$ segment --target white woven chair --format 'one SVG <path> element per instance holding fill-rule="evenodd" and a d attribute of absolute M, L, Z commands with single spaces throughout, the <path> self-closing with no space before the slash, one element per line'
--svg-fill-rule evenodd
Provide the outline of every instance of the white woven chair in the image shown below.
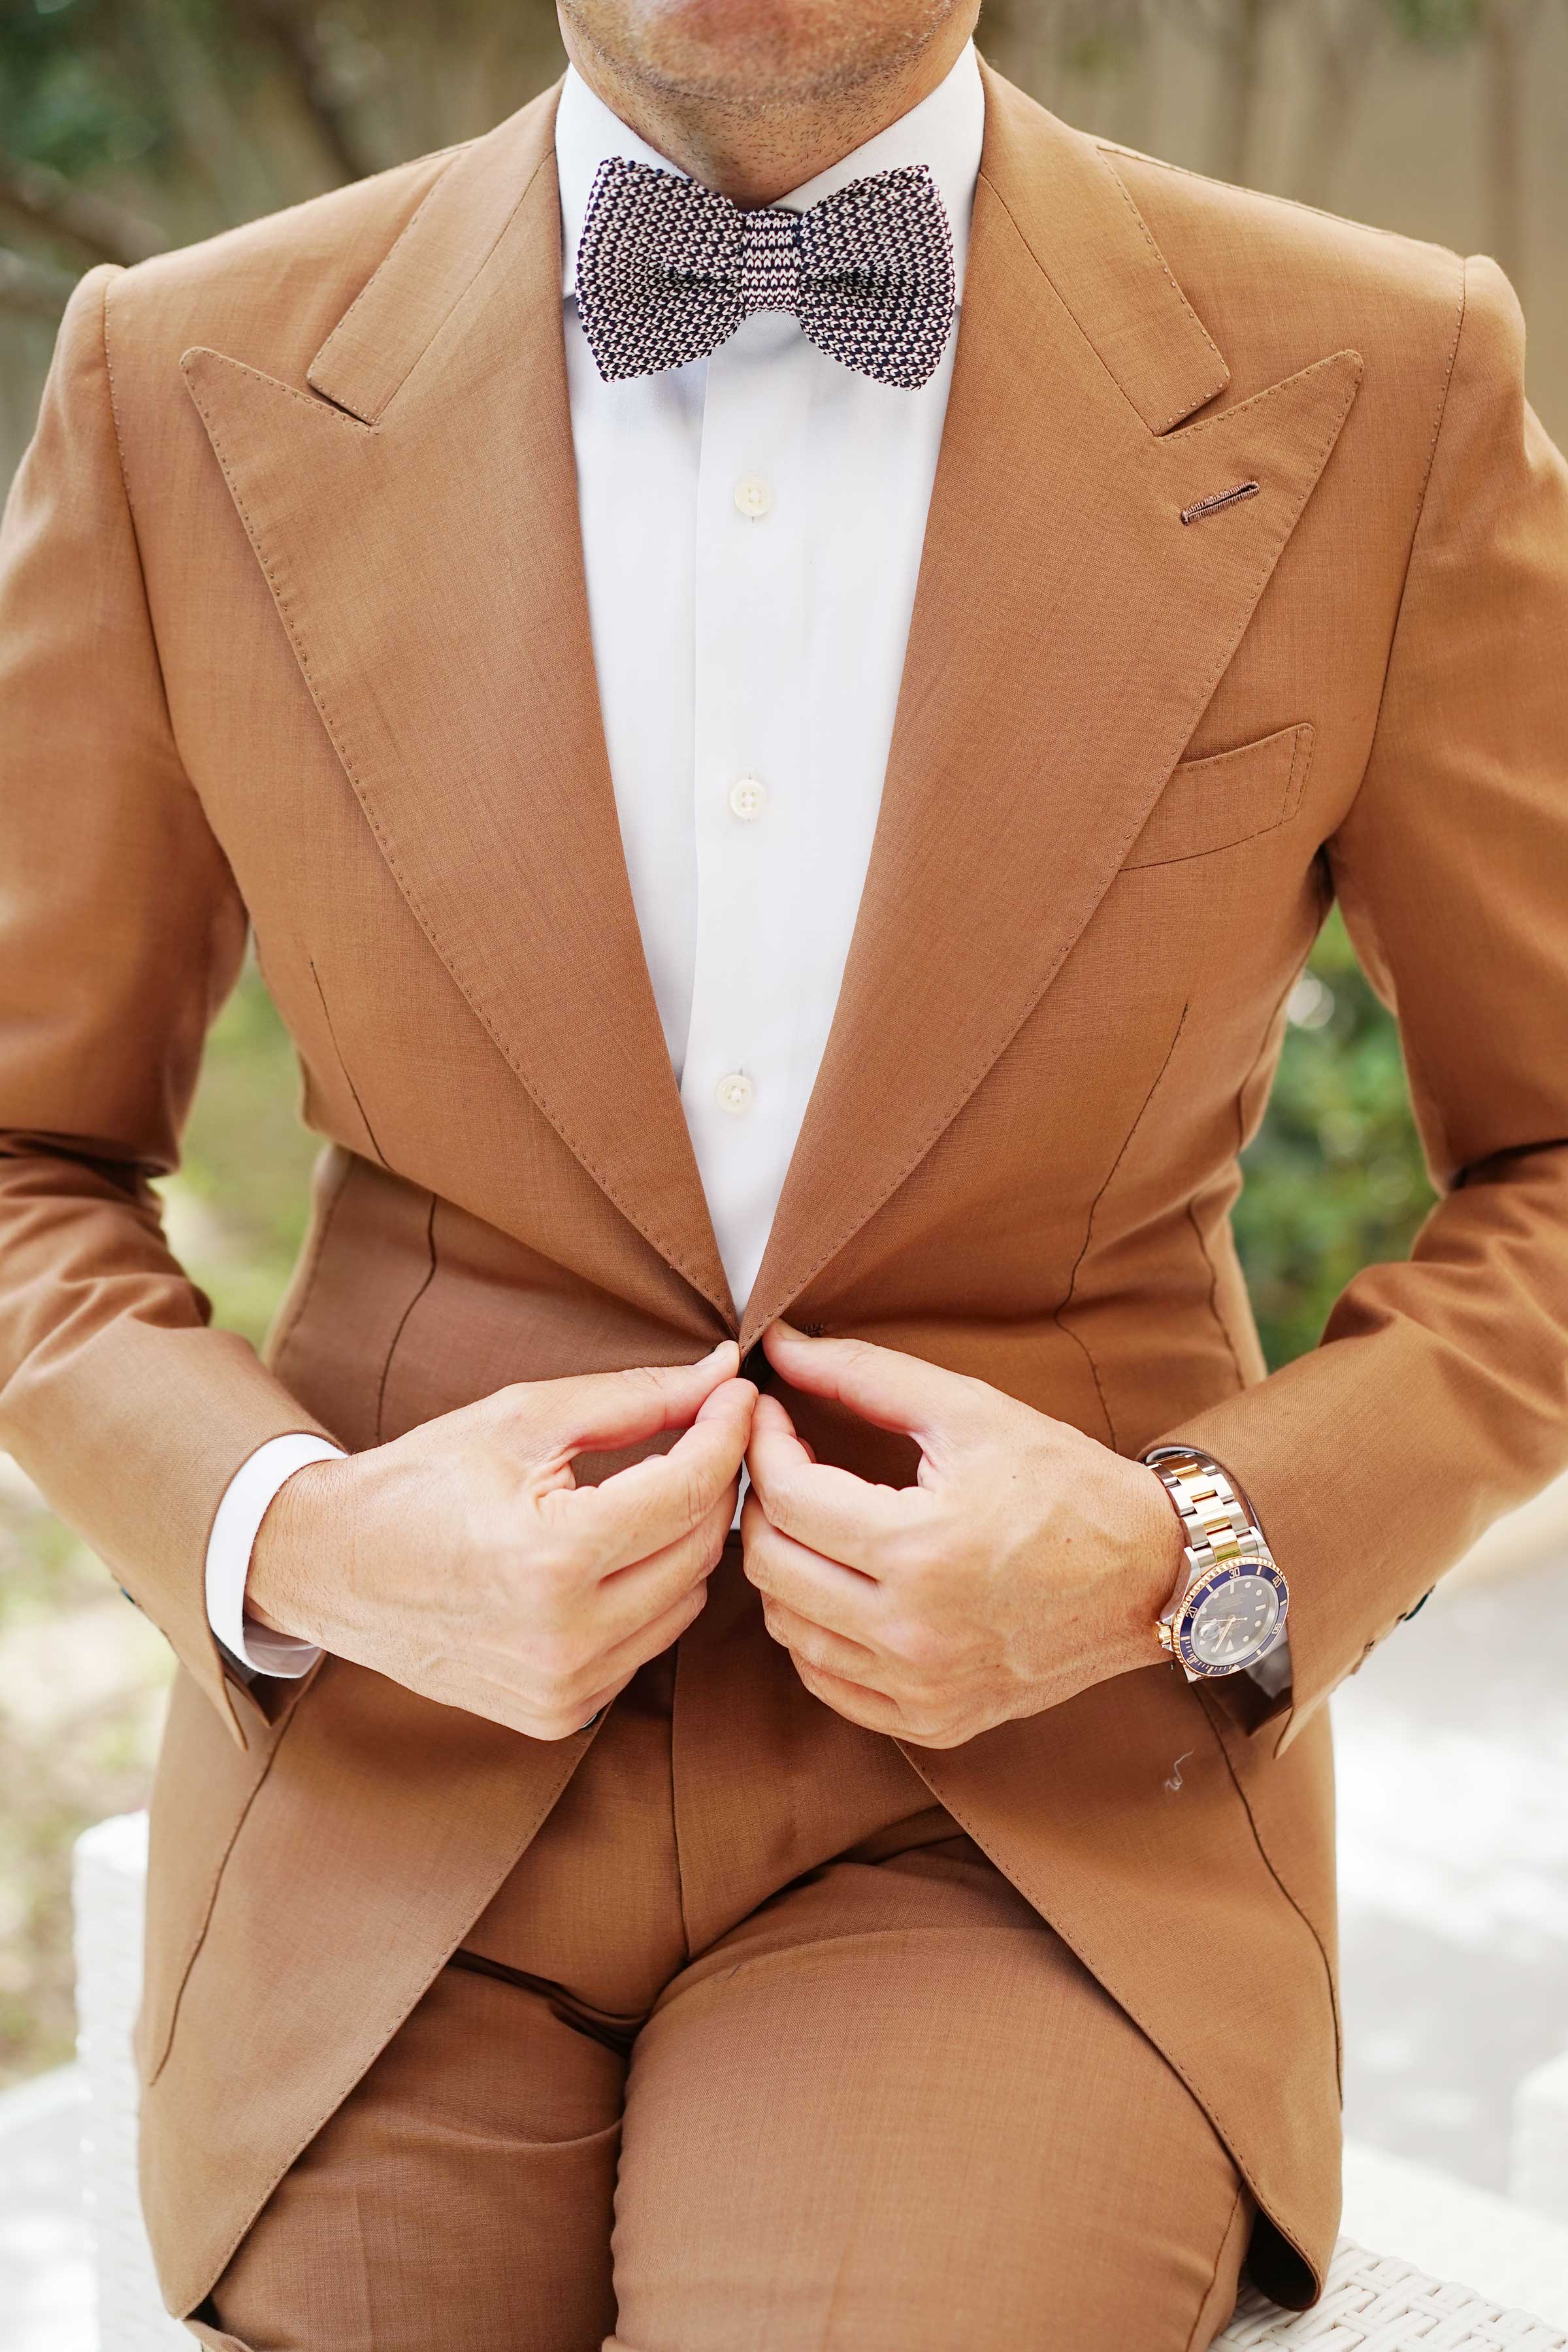
<path fill-rule="evenodd" d="M 87 2089 L 83 2167 L 99 2290 L 100 2352 L 191 2352 L 193 2339 L 162 2308 L 137 2200 L 135 2160 L 136 2084 L 130 2053 L 130 2032 L 140 1994 L 142 1893 L 146 1864 L 146 1816 L 133 1814 L 105 1822 L 88 1832 L 78 1844 L 75 1880 L 81 2061 Z M 1568 2335 L 1524 2313 L 1504 2309 L 1466 2286 L 1437 2281 L 1406 2263 L 1341 2239 L 1323 2299 L 1307 2315 L 1291 2315 L 1248 2291 L 1218 2344 L 1226 2352 L 1568 2352 Z M 1538 2114 L 1534 2159 L 1539 2178 L 1550 2171 L 1558 2125 Z"/>
<path fill-rule="evenodd" d="M 74 1877 L 79 2058 L 87 2088 L 83 2126 L 83 2187 L 98 2292 L 99 2352 L 194 2352 L 195 2338 L 163 2309 L 141 2213 L 136 2178 L 137 2084 L 130 2038 L 141 1994 L 142 1910 L 147 1861 L 147 1816 L 140 1813 L 106 1820 L 85 1833 L 76 1847 Z"/>
<path fill-rule="evenodd" d="M 1501 2309 L 1464 2285 L 1436 2281 L 1396 2258 L 1377 2255 L 1342 2237 L 1335 2251 L 1324 2295 L 1311 2311 L 1299 2315 L 1285 2313 L 1250 2290 L 1245 2292 L 1231 2325 L 1216 2341 L 1227 2352 L 1259 2352 L 1258 2347 L 1277 2347 L 1282 2352 L 1563 2352 L 1568 2336 L 1527 2314 Z"/>

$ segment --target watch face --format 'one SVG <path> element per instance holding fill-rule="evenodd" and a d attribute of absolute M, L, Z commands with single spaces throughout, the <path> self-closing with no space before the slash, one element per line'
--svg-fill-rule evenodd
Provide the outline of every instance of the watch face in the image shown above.
<path fill-rule="evenodd" d="M 1256 1661 L 1268 1647 L 1279 1626 L 1285 1605 L 1283 1581 L 1276 1569 L 1228 1569 L 1210 1575 L 1194 1591 L 1181 1628 L 1181 1649 L 1190 1666 L 1200 1672 L 1226 1674 Z"/>

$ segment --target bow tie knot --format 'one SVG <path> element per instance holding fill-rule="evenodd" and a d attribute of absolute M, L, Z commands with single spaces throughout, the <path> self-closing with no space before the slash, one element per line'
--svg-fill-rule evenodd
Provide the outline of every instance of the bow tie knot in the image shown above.
<path fill-rule="evenodd" d="M 802 216 L 772 207 L 742 215 L 742 233 L 739 257 L 737 288 L 742 310 L 747 315 L 763 310 L 799 313 L 806 272 L 802 253 Z"/>
<path fill-rule="evenodd" d="M 579 244 L 576 279 L 579 316 L 600 374 L 608 381 L 662 372 L 711 353 L 753 312 L 773 310 L 795 315 L 807 337 L 831 358 L 883 383 L 915 389 L 935 372 L 947 341 L 956 299 L 952 238 L 945 210 L 929 169 L 921 164 L 866 176 L 800 214 L 778 206 L 744 211 L 716 192 L 655 167 L 611 156 L 596 173 Z"/>

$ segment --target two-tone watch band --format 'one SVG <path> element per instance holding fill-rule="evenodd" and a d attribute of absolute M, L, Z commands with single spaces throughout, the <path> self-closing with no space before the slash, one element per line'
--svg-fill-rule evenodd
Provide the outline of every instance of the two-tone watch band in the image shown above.
<path fill-rule="evenodd" d="M 1186 1549 L 1184 1570 L 1174 1599 L 1179 1599 L 1194 1579 L 1220 1562 L 1252 1562 L 1269 1558 L 1264 1539 L 1245 1496 L 1215 1461 L 1184 1446 L 1157 1447 L 1141 1457 L 1163 1484 L 1184 1528 Z"/>

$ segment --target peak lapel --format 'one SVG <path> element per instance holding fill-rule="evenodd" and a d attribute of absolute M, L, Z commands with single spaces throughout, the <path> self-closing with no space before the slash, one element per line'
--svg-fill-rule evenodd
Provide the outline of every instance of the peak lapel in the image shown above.
<path fill-rule="evenodd" d="M 1360 380 L 1357 354 L 1340 352 L 1256 397 L 1173 431 L 1226 386 L 1228 373 L 1100 151 L 988 75 L 986 140 L 967 268 L 961 335 L 879 826 L 834 1027 L 742 1334 L 744 1343 L 792 1301 L 931 1148 L 1044 992 L 1104 893 L 1207 702 L 1331 449 Z M 1251 479 L 1258 491 L 1188 526 L 1182 510 Z"/>
<path fill-rule="evenodd" d="M 626 1217 L 732 1327 L 733 1310 L 657 1013 L 626 874 L 599 715 L 582 559 L 564 365 L 552 94 L 456 158 L 311 367 L 312 398 L 209 350 L 186 353 L 184 372 L 328 733 L 407 902 L 467 1000 L 542 1112 Z"/>

